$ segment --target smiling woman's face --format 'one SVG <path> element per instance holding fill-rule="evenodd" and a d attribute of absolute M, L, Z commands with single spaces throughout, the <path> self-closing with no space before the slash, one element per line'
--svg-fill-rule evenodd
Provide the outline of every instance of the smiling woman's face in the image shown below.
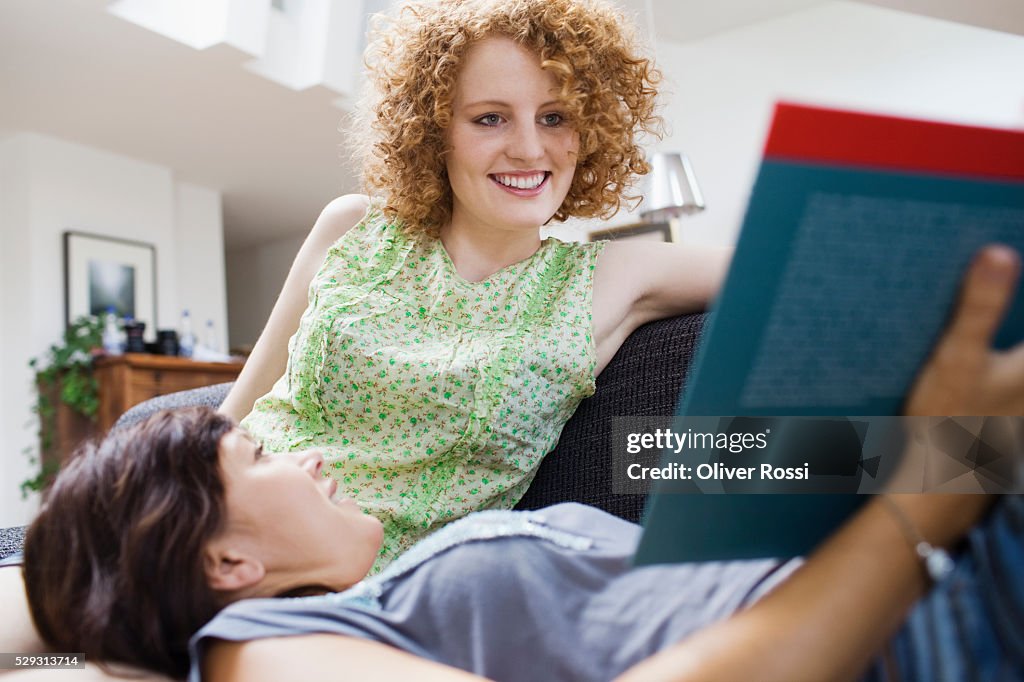
<path fill-rule="evenodd" d="M 270 576 L 287 580 L 298 578 L 300 584 L 317 584 L 341 590 L 361 580 L 374 562 L 381 543 L 382 527 L 378 519 L 363 513 L 355 502 L 346 498 L 334 501 L 336 482 L 322 475 L 323 457 L 316 450 L 266 455 L 243 429 L 236 428 L 223 437 L 219 448 L 220 464 L 226 494 L 227 520 L 222 537 L 227 536 L 243 551 L 258 557 Z"/>
<path fill-rule="evenodd" d="M 552 217 L 564 200 L 571 186 L 577 159 L 578 137 L 565 108 L 558 99 L 558 85 L 553 75 L 541 69 L 539 57 L 506 37 L 492 36 L 471 47 L 459 72 L 452 108 L 452 123 L 446 134 L 450 148 L 445 157 L 448 177 L 453 191 L 452 226 L 497 230 L 526 230 L 534 232 Z"/>

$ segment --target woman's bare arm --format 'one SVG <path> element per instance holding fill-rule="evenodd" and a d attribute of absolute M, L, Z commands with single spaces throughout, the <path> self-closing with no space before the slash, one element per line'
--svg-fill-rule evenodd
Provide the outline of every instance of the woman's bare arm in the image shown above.
<path fill-rule="evenodd" d="M 637 327 L 654 320 L 704 310 L 717 295 L 724 281 L 733 252 L 732 248 L 627 241 L 609 243 L 599 259 L 594 275 L 593 308 L 594 329 L 598 355 L 598 373 L 607 364 L 624 341 Z"/>
<path fill-rule="evenodd" d="M 339 671 L 344 671 L 344 679 L 373 681 L 412 680 L 419 682 L 461 682 L 480 681 L 484 678 L 412 655 L 384 644 L 356 638 L 329 634 L 312 634 L 257 640 L 240 643 L 217 641 L 212 644 L 203 664 L 204 678 L 224 682 L 277 682 L 281 680 L 323 680 L 338 679 Z"/>
<path fill-rule="evenodd" d="M 29 654 L 43 652 L 47 650 L 31 619 L 20 565 L 0 568 L 0 601 L 3 605 L 4 616 L 0 620 L 0 652 Z M 6 671 L 0 670 L 0 676 Z"/>
<path fill-rule="evenodd" d="M 3 677 L 3 682 L 60 682 L 64 680 L 68 682 L 180 682 L 164 675 L 140 668 L 118 664 L 105 663 L 103 667 L 94 662 L 86 661 L 84 668 L 53 669 L 28 669 L 11 673 Z"/>
<path fill-rule="evenodd" d="M 923 595 L 926 585 L 923 567 L 890 515 L 875 499 L 828 541 L 795 574 L 754 606 L 715 625 L 637 665 L 616 682 L 684 682 L 755 679 L 764 682 L 811 682 L 859 679 L 872 658 L 880 652 L 914 602 Z M 925 537 L 937 545 L 946 545 L 956 540 L 981 514 L 989 498 L 981 495 L 899 495 L 898 503 Z"/>
<path fill-rule="evenodd" d="M 220 411 L 239 421 L 250 412 L 256 400 L 270 390 L 276 380 L 282 376 L 287 364 L 288 341 L 298 328 L 299 319 L 307 307 L 310 282 L 322 264 L 328 249 L 364 216 L 368 203 L 367 197 L 360 195 L 346 195 L 336 199 L 326 206 L 298 252 L 266 325 L 234 386 L 221 406 Z M 261 273 L 252 273 L 257 278 Z"/>
<path fill-rule="evenodd" d="M 22 571 L 20 566 L 0 567 L 0 602 L 3 606 L 3 616 L 0 620 L 0 652 L 18 654 L 36 654 L 50 652 L 51 648 L 43 642 L 32 621 L 25 591 Z M 99 667 L 93 662 L 87 662 L 84 669 L 55 670 L 51 669 L 0 670 L 0 677 L 5 682 L 48 682 L 67 679 L 72 682 L 123 682 L 127 679 L 137 682 L 173 682 L 170 678 L 143 669 L 116 664 L 112 666 L 110 672 Z"/>

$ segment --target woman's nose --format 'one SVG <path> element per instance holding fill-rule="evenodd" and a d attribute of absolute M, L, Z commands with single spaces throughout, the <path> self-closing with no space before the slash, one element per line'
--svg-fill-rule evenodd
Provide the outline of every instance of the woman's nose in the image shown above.
<path fill-rule="evenodd" d="M 543 156 L 544 150 L 540 136 L 534 125 L 516 125 L 512 133 L 507 152 L 511 158 L 527 161 L 531 161 L 539 159 Z"/>
<path fill-rule="evenodd" d="M 295 453 L 298 459 L 299 465 L 314 477 L 320 477 L 324 465 L 323 453 L 319 450 L 313 450 L 307 450 Z"/>

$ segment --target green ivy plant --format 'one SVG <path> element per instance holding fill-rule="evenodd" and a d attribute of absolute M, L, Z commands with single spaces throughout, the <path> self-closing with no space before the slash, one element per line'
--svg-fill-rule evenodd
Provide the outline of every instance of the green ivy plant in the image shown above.
<path fill-rule="evenodd" d="M 101 346 L 103 324 L 97 316 L 83 316 L 75 320 L 65 331 L 61 341 L 52 345 L 42 358 L 32 358 L 28 364 L 36 373 L 37 396 L 33 410 L 38 415 L 40 431 L 39 445 L 43 452 L 52 445 L 53 426 L 56 410 L 48 396 L 53 394 L 53 388 L 59 386 L 59 400 L 76 412 L 94 422 L 99 408 L 98 384 L 93 373 L 93 350 Z M 58 468 L 57 463 L 47 462 L 45 466 L 41 463 L 41 455 L 33 446 L 26 450 L 31 464 L 41 466 L 38 475 L 21 483 L 20 488 L 24 499 L 31 492 L 41 492 L 52 480 Z"/>

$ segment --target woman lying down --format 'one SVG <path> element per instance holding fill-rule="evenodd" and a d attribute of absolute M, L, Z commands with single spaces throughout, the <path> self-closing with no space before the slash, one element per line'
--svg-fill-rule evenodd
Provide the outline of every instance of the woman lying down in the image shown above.
<path fill-rule="evenodd" d="M 62 472 L 26 540 L 24 577 L 32 616 L 39 633 L 57 651 L 84 652 L 90 660 L 124 661 L 172 676 L 221 681 L 370 679 L 451 680 L 490 678 L 505 680 L 839 680 L 843 679 L 1024 680 L 1024 507 L 1019 496 L 929 495 L 877 497 L 801 565 L 770 560 L 630 568 L 639 528 L 592 508 L 568 503 L 537 512 L 483 512 L 449 525 L 415 546 L 378 576 L 365 578 L 381 542 L 381 525 L 347 499 L 336 499 L 317 452 L 267 455 L 227 417 L 199 408 L 156 416 L 81 452 Z M 907 401 L 908 414 L 1023 414 L 1024 348 L 994 354 L 988 344 L 1014 286 L 1018 259 L 1005 249 L 991 248 L 974 261 L 957 313 Z M 935 547 L 956 548 L 954 568 L 934 586 L 908 539 L 908 527 Z"/>

